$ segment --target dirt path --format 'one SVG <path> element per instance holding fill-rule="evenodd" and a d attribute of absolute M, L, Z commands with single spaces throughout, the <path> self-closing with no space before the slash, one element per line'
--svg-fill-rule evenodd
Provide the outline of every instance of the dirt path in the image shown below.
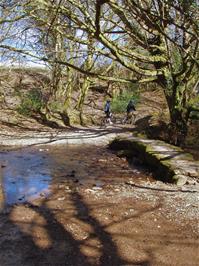
<path fill-rule="evenodd" d="M 198 223 L 199 213 L 198 205 L 199 197 L 199 192 L 187 192 L 188 188 L 181 192 L 176 186 L 153 180 L 150 173 L 130 164 L 123 158 L 119 158 L 114 154 L 102 147 L 90 146 L 61 146 L 36 147 L 19 149 L 10 153 L 2 152 L 1 157 L 5 165 L 1 169 L 1 186 L 4 198 L 0 220 L 0 266 L 60 266 L 129 265 L 169 265 L 197 266 L 199 259 L 199 227 Z M 39 177 L 46 186 L 39 186 L 37 181 Z M 12 199 L 8 196 L 12 194 L 18 195 Z M 12 186 L 16 188 L 13 192 L 8 189 Z M 30 180 L 36 180 L 32 184 Z"/>
<path fill-rule="evenodd" d="M 5 131 L 0 132 L 0 146 L 31 146 L 45 144 L 43 145 L 72 144 L 85 144 L 106 145 L 118 135 L 128 135 L 132 134 L 133 128 L 128 125 L 124 126 L 125 125 L 112 125 L 114 126 L 98 127 L 94 126 L 86 127 L 75 127 L 68 129 L 63 129 L 57 130 L 53 129 L 46 131 L 45 130 L 37 131 L 30 130 L 26 131 L 22 130 L 23 131 L 13 131 L 9 132 Z"/>

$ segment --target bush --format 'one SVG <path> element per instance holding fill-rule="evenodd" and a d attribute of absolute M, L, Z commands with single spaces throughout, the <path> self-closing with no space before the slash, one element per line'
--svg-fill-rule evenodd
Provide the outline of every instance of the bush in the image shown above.
<path fill-rule="evenodd" d="M 122 113 L 126 112 L 126 108 L 129 101 L 130 100 L 132 99 L 134 101 L 135 105 L 139 100 L 139 93 L 138 88 L 134 88 L 133 91 L 134 89 L 133 93 L 131 88 L 129 88 L 121 94 L 117 96 L 114 97 L 112 101 L 111 108 L 112 111 L 118 113 Z"/>
<path fill-rule="evenodd" d="M 30 116 L 34 113 L 36 113 L 40 111 L 43 105 L 42 96 L 40 89 L 31 89 L 28 93 L 24 95 L 20 95 L 21 101 L 20 107 L 19 105 L 17 109 L 17 110 L 19 113 L 23 115 Z"/>

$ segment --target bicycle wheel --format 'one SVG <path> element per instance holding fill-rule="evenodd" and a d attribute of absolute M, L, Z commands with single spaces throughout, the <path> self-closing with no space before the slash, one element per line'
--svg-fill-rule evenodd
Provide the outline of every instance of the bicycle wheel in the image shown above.
<path fill-rule="evenodd" d="M 108 117 L 103 117 L 101 120 L 100 126 L 102 127 L 106 127 L 108 123 L 107 118 Z"/>
<path fill-rule="evenodd" d="M 127 122 L 127 120 L 126 115 L 125 117 L 121 119 L 121 124 L 125 125 Z"/>
<path fill-rule="evenodd" d="M 133 113 L 131 119 L 131 124 L 134 125 L 136 121 L 136 114 Z"/>

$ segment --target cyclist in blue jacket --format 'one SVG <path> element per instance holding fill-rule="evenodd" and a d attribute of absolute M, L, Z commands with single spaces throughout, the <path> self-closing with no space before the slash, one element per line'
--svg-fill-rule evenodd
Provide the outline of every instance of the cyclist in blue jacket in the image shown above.
<path fill-rule="evenodd" d="M 110 100 L 107 100 L 105 104 L 104 110 L 106 117 L 106 121 L 110 124 L 112 124 L 111 119 L 112 115 L 111 110 L 111 104 Z"/>

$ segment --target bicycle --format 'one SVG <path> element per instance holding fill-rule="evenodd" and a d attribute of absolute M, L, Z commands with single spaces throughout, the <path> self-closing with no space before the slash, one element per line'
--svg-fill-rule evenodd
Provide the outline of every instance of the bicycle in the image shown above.
<path fill-rule="evenodd" d="M 136 111 L 134 111 L 129 113 L 128 113 L 124 119 L 122 120 L 122 124 L 131 124 L 131 125 L 135 124 L 136 118 L 137 116 Z"/>
<path fill-rule="evenodd" d="M 100 125 L 102 126 L 100 127 L 103 127 L 107 125 L 112 125 L 113 123 L 112 119 L 113 121 L 113 116 L 111 112 L 107 117 L 107 115 L 104 117 L 102 117 Z"/>

